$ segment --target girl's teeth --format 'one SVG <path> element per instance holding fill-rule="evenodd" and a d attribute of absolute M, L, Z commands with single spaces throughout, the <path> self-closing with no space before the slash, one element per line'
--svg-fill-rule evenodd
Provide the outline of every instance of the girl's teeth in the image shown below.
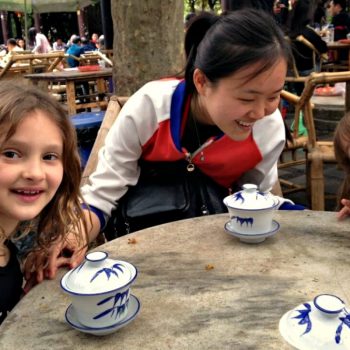
<path fill-rule="evenodd" d="M 247 126 L 247 127 L 252 125 L 254 123 L 249 123 L 241 121 L 238 121 L 239 124 L 243 126 Z"/>
<path fill-rule="evenodd" d="M 40 192 L 38 191 L 20 191 L 20 190 L 16 192 L 21 193 L 28 195 L 32 195 L 37 194 Z"/>

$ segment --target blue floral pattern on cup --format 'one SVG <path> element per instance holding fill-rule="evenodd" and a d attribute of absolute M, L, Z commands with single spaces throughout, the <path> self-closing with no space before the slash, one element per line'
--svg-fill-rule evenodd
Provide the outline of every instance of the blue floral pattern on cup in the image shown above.
<path fill-rule="evenodd" d="M 118 293 L 113 296 L 104 299 L 97 303 L 98 306 L 102 305 L 108 302 L 113 299 L 114 299 L 112 307 L 105 310 L 92 318 L 96 320 L 103 317 L 109 315 L 111 317 L 115 316 L 115 319 L 117 319 L 119 315 L 123 313 L 128 305 L 129 299 L 128 300 L 129 293 L 129 289 L 122 293 Z M 117 305 L 119 301 L 120 301 L 120 305 Z M 126 303 L 122 301 L 127 300 Z"/>
<path fill-rule="evenodd" d="M 341 322 L 339 326 L 337 328 L 335 338 L 336 344 L 339 344 L 341 341 L 341 334 L 343 329 L 343 325 L 346 325 L 350 330 L 350 314 L 346 314 L 345 317 L 339 317 L 339 319 Z"/>
<path fill-rule="evenodd" d="M 311 311 L 311 307 L 310 304 L 306 303 L 302 304 L 304 305 L 306 309 L 302 310 L 295 310 L 299 312 L 299 315 L 292 318 L 299 319 L 301 320 L 297 323 L 300 325 L 307 325 L 306 329 L 302 335 L 306 334 L 311 331 L 312 327 L 312 324 L 309 315 Z"/>
<path fill-rule="evenodd" d="M 118 271 L 115 270 L 119 270 L 122 274 L 124 272 L 122 268 L 123 265 L 117 263 L 112 266 L 112 268 L 103 268 L 97 271 L 92 278 L 91 277 L 90 283 L 94 281 L 99 275 L 104 274 L 106 274 L 108 281 L 111 275 L 115 275 L 118 279 Z"/>
<path fill-rule="evenodd" d="M 237 216 L 231 216 L 231 220 L 236 219 L 236 223 L 239 223 L 241 227 L 242 226 L 244 225 L 242 224 L 246 224 L 247 228 L 250 224 L 250 227 L 252 227 L 254 222 L 254 219 L 252 217 L 248 218 L 244 218 Z"/>
<path fill-rule="evenodd" d="M 234 197 L 235 201 L 241 200 L 241 201 L 243 204 L 245 200 L 241 192 L 238 192 L 234 194 Z"/>

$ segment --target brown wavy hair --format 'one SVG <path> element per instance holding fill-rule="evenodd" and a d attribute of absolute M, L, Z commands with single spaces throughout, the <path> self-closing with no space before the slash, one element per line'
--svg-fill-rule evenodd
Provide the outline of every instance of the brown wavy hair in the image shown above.
<path fill-rule="evenodd" d="M 344 179 L 340 187 L 338 192 L 337 209 L 339 210 L 342 206 L 340 202 L 342 198 L 350 199 L 350 113 L 346 113 L 339 122 L 335 131 L 334 140 L 335 155 L 339 167 L 343 169 L 345 173 Z"/>
<path fill-rule="evenodd" d="M 37 242 L 39 247 L 43 248 L 47 248 L 56 240 L 62 238 L 64 239 L 68 232 L 75 234 L 79 241 L 86 235 L 87 227 L 81 207 L 82 198 L 80 193 L 81 169 L 80 160 L 78 152 L 76 132 L 67 114 L 58 102 L 48 94 L 41 91 L 37 88 L 20 85 L 15 83 L 5 82 L 0 82 L 0 133 L 5 136 L 4 140 L 8 140 L 16 131 L 19 124 L 27 115 L 39 110 L 44 112 L 57 126 L 61 133 L 63 141 L 63 152 L 62 156 L 63 172 L 63 176 L 62 181 L 56 193 L 52 199 L 37 217 L 20 225 L 22 233 L 21 237 L 34 228 L 37 232 Z M 28 137 L 35 137 L 35 135 L 28 135 Z"/>

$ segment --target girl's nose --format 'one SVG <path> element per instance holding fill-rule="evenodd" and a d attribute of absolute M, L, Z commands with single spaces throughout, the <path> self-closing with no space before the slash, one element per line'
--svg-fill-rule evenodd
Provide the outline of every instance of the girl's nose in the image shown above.
<path fill-rule="evenodd" d="M 265 103 L 258 103 L 257 105 L 256 103 L 253 109 L 250 114 L 250 116 L 252 119 L 259 120 L 263 118 L 263 117 L 267 115 L 267 109 L 265 105 Z"/>
<path fill-rule="evenodd" d="M 27 162 L 26 162 L 24 171 L 23 172 L 23 177 L 24 177 L 29 180 L 35 181 L 42 180 L 44 177 L 44 172 L 42 164 L 40 160 L 31 160 Z"/>

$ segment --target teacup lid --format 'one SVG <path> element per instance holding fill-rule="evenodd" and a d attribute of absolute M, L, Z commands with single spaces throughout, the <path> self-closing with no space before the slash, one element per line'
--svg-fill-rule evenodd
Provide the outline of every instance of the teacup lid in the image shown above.
<path fill-rule="evenodd" d="M 224 199 L 224 204 L 231 208 L 236 209 L 254 210 L 261 209 L 266 209 L 271 208 L 278 205 L 278 203 L 270 193 L 263 193 L 259 191 L 257 185 L 253 184 L 244 184 L 242 187 L 243 189 L 229 196 Z"/>
<path fill-rule="evenodd" d="M 346 309 L 344 303 L 339 297 L 329 294 L 322 294 L 315 297 L 313 301 L 307 302 L 300 305 L 288 312 L 281 318 L 279 326 L 281 334 L 287 342 L 298 349 L 309 350 L 319 349 L 317 350 L 350 349 L 350 315 Z"/>
<path fill-rule="evenodd" d="M 75 268 L 67 272 L 63 277 L 61 281 L 61 287 L 67 292 L 71 294 L 84 295 L 89 295 L 105 293 L 124 287 L 133 282 L 137 275 L 137 270 L 133 265 L 125 261 L 109 259 L 106 252 L 99 251 L 88 253 L 85 257 L 85 261 Z"/>

